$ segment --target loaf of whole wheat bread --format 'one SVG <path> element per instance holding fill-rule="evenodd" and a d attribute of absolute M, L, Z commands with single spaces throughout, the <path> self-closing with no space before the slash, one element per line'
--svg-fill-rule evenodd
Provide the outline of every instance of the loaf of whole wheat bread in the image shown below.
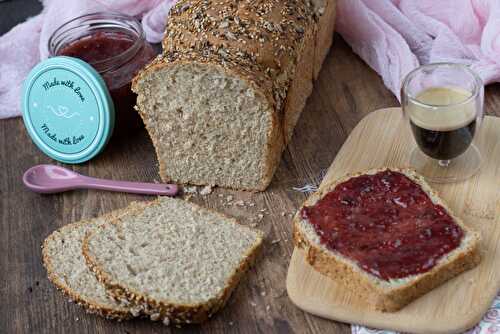
<path fill-rule="evenodd" d="M 160 175 L 165 180 L 201 185 L 206 184 L 249 190 L 264 190 L 270 182 L 279 162 L 281 154 L 290 138 L 313 84 L 332 41 L 335 7 L 335 0 L 269 0 L 265 1 L 245 0 L 181 0 L 171 9 L 163 43 L 164 52 L 134 78 L 132 89 L 138 94 L 137 107 L 155 147 L 160 166 Z"/>
<path fill-rule="evenodd" d="M 432 190 L 422 177 L 408 169 L 383 169 L 370 170 L 352 175 L 348 175 L 338 180 L 324 180 L 318 191 L 306 200 L 303 207 L 312 207 L 338 186 L 342 190 L 346 187 L 344 182 L 367 175 L 374 175 L 381 172 L 401 173 L 419 186 L 430 199 L 432 203 L 440 206 L 461 229 L 463 234 L 457 247 L 442 255 L 435 264 L 426 271 L 395 278 L 381 278 L 364 268 L 359 262 L 324 244 L 320 237 L 326 233 L 323 229 L 319 231 L 299 211 L 294 219 L 294 240 L 296 245 L 306 251 L 306 260 L 313 268 L 342 284 L 348 289 L 373 305 L 375 309 L 383 311 L 396 311 L 451 278 L 477 265 L 480 260 L 479 241 L 479 234 L 464 224 L 460 218 L 454 215 L 436 192 Z M 352 208 L 341 208 L 337 210 L 348 210 L 359 219 L 348 222 L 353 226 L 358 225 L 358 229 L 364 228 L 368 238 L 373 239 L 378 235 L 382 235 L 381 242 L 392 247 L 394 253 L 400 246 L 405 258 L 412 260 L 415 249 L 404 243 L 405 234 L 391 235 L 391 228 L 395 231 L 399 231 L 399 226 L 416 222 L 416 229 L 409 231 L 408 237 L 430 237 L 434 233 L 453 234 L 453 229 L 432 231 L 432 226 L 418 231 L 420 215 L 425 213 L 414 214 L 417 209 L 412 206 L 413 199 L 402 193 L 400 197 L 394 197 L 395 203 L 382 203 L 384 210 L 391 211 L 393 206 L 401 206 L 409 211 L 402 210 L 400 214 L 404 213 L 406 218 L 394 221 L 388 230 L 380 230 L 376 219 L 363 211 L 370 203 L 362 202 Z M 350 250 L 355 253 L 378 252 L 370 247 L 374 244 L 368 245 L 358 241 Z M 398 256 L 394 259 L 381 258 L 377 261 L 401 268 L 399 262 L 404 259 Z M 423 248 L 432 247 L 432 239 L 423 242 L 418 246 Z M 351 201 L 355 202 L 363 199 L 346 199 L 345 205 L 349 207 Z M 367 183 L 362 191 L 370 191 L 371 185 Z M 387 184 L 389 192 L 399 190 Z M 374 194 L 368 201 L 376 201 L 378 194 Z M 333 243 L 346 243 L 342 238 Z M 352 234 L 357 233 L 356 229 Z"/>

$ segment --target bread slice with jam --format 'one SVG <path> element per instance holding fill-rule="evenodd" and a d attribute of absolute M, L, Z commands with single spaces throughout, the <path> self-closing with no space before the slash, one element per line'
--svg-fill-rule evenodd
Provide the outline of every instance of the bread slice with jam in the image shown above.
<path fill-rule="evenodd" d="M 459 274 L 474 267 L 480 262 L 479 233 L 466 226 L 420 176 L 412 170 L 391 168 L 370 170 L 329 182 L 323 182 L 317 192 L 308 198 L 294 218 L 294 239 L 296 246 L 305 250 L 307 262 L 316 270 L 342 284 L 374 305 L 375 310 L 392 312 L 401 309 L 412 301 Z"/>

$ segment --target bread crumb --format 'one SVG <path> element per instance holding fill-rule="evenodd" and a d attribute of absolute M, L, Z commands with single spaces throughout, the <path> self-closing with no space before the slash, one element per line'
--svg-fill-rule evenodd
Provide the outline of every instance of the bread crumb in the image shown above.
<path fill-rule="evenodd" d="M 170 323 L 170 319 L 167 317 L 165 317 L 162 321 L 164 325 L 168 326 Z"/>
<path fill-rule="evenodd" d="M 287 294 L 286 289 L 282 290 L 280 290 L 282 291 L 274 296 L 272 297 L 276 299 L 283 297 Z"/>
<path fill-rule="evenodd" d="M 131 313 L 133 317 L 138 317 L 140 314 L 142 310 L 143 309 L 139 306 L 134 307 L 130 308 L 130 313 Z"/>
<path fill-rule="evenodd" d="M 264 291 L 262 291 L 261 294 L 261 296 L 266 296 L 266 292 Z"/>
<path fill-rule="evenodd" d="M 255 223 L 251 223 L 250 225 L 251 227 L 255 227 L 259 224 Z"/>
<path fill-rule="evenodd" d="M 196 194 L 198 190 L 196 186 L 184 186 L 183 191 L 185 192 L 183 193 L 192 194 Z"/>
<path fill-rule="evenodd" d="M 250 302 L 250 303 L 252 307 L 256 307 L 258 305 L 254 302 Z"/>
<path fill-rule="evenodd" d="M 229 326 L 233 326 L 234 323 L 231 321 L 229 322 Z"/>
<path fill-rule="evenodd" d="M 154 313 L 150 315 L 150 319 L 153 321 L 158 321 L 160 318 L 160 313 Z"/>
<path fill-rule="evenodd" d="M 266 307 L 266 311 L 269 311 L 270 309 L 270 305 L 267 305 Z"/>
<path fill-rule="evenodd" d="M 222 194 L 218 194 L 218 197 L 221 198 L 225 195 Z"/>
<path fill-rule="evenodd" d="M 251 202 L 250 202 L 247 204 L 251 207 L 254 207 L 255 205 L 255 203 Z"/>
<path fill-rule="evenodd" d="M 117 300 L 121 303 L 126 306 L 130 305 L 130 301 L 123 298 L 117 298 Z"/>
<path fill-rule="evenodd" d="M 266 209 L 260 209 L 259 212 L 266 212 Z"/>
<path fill-rule="evenodd" d="M 213 191 L 213 189 L 211 185 L 208 185 L 204 187 L 199 191 L 199 194 L 204 196 L 212 193 Z"/>
<path fill-rule="evenodd" d="M 272 239 L 271 244 L 276 244 L 280 242 L 282 240 L 278 238 L 278 239 L 273 240 Z"/>
<path fill-rule="evenodd" d="M 231 202 L 233 200 L 233 196 L 232 195 L 228 195 L 226 198 L 226 199 L 227 202 Z"/>
<path fill-rule="evenodd" d="M 257 216 L 259 220 L 262 220 L 264 216 L 263 214 L 258 214 Z"/>
<path fill-rule="evenodd" d="M 243 200 L 237 200 L 239 201 L 234 202 L 235 205 L 240 206 L 245 206 L 245 204 Z"/>

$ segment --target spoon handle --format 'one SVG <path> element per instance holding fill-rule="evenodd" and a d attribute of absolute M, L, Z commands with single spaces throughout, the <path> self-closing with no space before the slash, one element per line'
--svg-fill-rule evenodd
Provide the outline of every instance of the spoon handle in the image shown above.
<path fill-rule="evenodd" d="M 85 188 L 121 192 L 134 193 L 139 194 L 158 195 L 175 196 L 178 190 L 178 186 L 174 184 L 167 184 L 145 183 L 139 182 L 119 181 L 100 179 L 85 176 L 81 178 L 82 182 L 79 188 Z"/>

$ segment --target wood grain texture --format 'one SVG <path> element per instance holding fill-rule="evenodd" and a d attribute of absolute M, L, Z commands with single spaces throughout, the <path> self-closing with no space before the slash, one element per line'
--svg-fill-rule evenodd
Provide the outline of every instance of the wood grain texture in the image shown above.
<path fill-rule="evenodd" d="M 398 312 L 388 313 L 373 311 L 373 305 L 368 304 L 369 298 L 361 298 L 325 276 L 318 273 L 304 260 L 305 254 L 303 250 L 294 250 L 287 278 L 287 291 L 294 303 L 311 313 L 346 322 L 354 322 L 374 327 L 427 334 L 436 333 L 460 333 L 476 324 L 489 307 L 500 286 L 500 272 L 497 265 L 500 254 L 500 118 L 487 116 L 480 130 L 477 143 L 484 156 L 488 158 L 483 161 L 481 172 L 465 182 L 446 184 L 431 184 L 457 216 L 461 217 L 466 225 L 480 232 L 482 261 L 476 268 L 460 275 L 420 298 Z M 384 166 L 397 167 L 405 167 L 411 151 L 415 146 L 411 132 L 400 108 L 391 108 L 373 112 L 361 121 L 351 134 L 338 154 L 323 181 L 327 182 L 340 178 L 347 174 Z"/>
<path fill-rule="evenodd" d="M 186 327 L 181 329 L 169 328 L 142 320 L 118 323 L 85 314 L 79 307 L 69 303 L 51 285 L 42 266 L 40 246 L 45 237 L 60 226 L 119 208 L 134 200 L 147 200 L 148 197 L 92 191 L 78 191 L 57 195 L 40 195 L 28 192 L 21 183 L 21 176 L 24 170 L 37 163 L 54 163 L 36 148 L 26 134 L 21 119 L 0 120 L 0 268 L 0 333 L 221 333 L 351 333 L 348 325 L 325 320 L 308 314 L 293 305 L 286 293 L 284 281 L 292 251 L 290 216 L 305 200 L 305 195 L 291 189 L 307 183 L 317 183 L 321 171 L 328 168 L 348 135 L 362 117 L 375 109 L 398 105 L 397 101 L 385 87 L 378 75 L 357 57 L 339 36 L 335 36 L 333 45 L 296 129 L 292 141 L 284 155 L 271 185 L 266 192 L 255 194 L 218 189 L 211 195 L 192 197 L 193 201 L 237 217 L 245 224 L 253 224 L 260 210 L 266 209 L 257 227 L 266 232 L 266 239 L 260 259 L 234 293 L 225 309 L 204 325 Z M 103 154 L 88 163 L 71 167 L 76 171 L 99 177 L 143 181 L 159 180 L 157 163 L 151 143 L 144 130 L 121 139 L 114 139 Z M 500 115 L 500 84 L 487 89 L 486 112 Z M 255 207 L 242 207 L 220 203 L 228 196 L 255 203 Z"/>

